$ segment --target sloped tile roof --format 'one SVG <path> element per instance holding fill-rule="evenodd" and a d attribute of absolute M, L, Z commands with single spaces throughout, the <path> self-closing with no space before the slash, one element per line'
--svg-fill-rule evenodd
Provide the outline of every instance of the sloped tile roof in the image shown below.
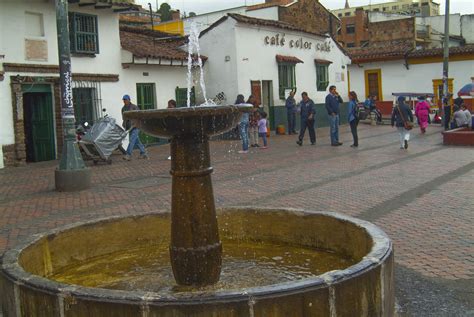
<path fill-rule="evenodd" d="M 277 62 L 282 63 L 304 63 L 303 61 L 296 57 L 292 56 L 276 55 L 276 58 Z"/>
<path fill-rule="evenodd" d="M 120 29 L 120 39 L 122 48 L 130 52 L 135 56 L 139 58 L 152 58 L 157 59 L 162 58 L 164 59 L 186 61 L 187 59 L 187 52 L 179 48 L 187 43 L 187 38 L 149 29 L 121 26 Z"/>
<path fill-rule="evenodd" d="M 366 47 L 362 49 L 350 49 L 349 54 L 353 63 L 357 63 L 387 60 L 393 60 L 405 58 L 436 57 L 443 57 L 443 48 L 427 49 L 421 49 L 417 50 L 413 48 L 414 44 L 413 41 L 392 41 L 390 42 L 380 42 L 373 46 Z M 474 44 L 457 47 L 451 47 L 449 50 L 450 55 L 474 54 Z"/>
<path fill-rule="evenodd" d="M 347 50 L 351 59 L 353 63 L 358 63 L 368 61 L 390 60 L 402 58 L 411 50 L 414 48 L 414 42 L 407 40 L 396 40 L 394 41 L 390 41 L 371 43 L 369 46 L 361 48 L 348 48 Z"/>
<path fill-rule="evenodd" d="M 251 17 L 232 13 L 227 14 L 237 21 L 241 23 L 253 25 L 266 26 L 294 31 L 321 36 L 322 37 L 328 37 L 327 35 L 313 32 L 309 32 L 303 29 L 297 27 L 288 23 L 282 22 L 281 21 L 264 19 Z M 213 26 L 211 25 L 210 29 Z"/>

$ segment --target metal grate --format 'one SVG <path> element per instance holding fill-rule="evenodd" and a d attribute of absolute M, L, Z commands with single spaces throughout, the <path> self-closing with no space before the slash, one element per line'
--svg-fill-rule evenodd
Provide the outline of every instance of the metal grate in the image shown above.
<path fill-rule="evenodd" d="M 100 118 L 102 117 L 102 109 L 101 86 L 100 82 L 88 81 L 73 81 L 73 101 L 76 119 L 76 123 L 83 125 L 85 121 L 92 125 Z"/>
<path fill-rule="evenodd" d="M 97 20 L 97 16 L 84 14 L 74 13 L 70 13 L 70 32 L 71 48 L 71 52 L 76 53 L 81 53 L 92 54 L 99 53 L 98 33 Z"/>

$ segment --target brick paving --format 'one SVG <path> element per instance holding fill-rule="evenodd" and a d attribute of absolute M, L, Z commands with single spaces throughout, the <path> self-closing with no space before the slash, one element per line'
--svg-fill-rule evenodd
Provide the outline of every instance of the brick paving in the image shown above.
<path fill-rule="evenodd" d="M 328 128 L 317 130 L 317 146 L 310 146 L 308 142 L 302 147 L 296 146 L 296 136 L 271 136 L 268 150 L 252 149 L 249 154 L 237 154 L 241 144 L 237 141 L 212 141 L 211 146 L 215 197 L 217 206 L 245 206 L 286 207 L 333 211 L 368 220 L 383 228 L 393 240 L 396 254 L 397 297 L 400 314 L 410 316 L 474 316 L 474 207 L 474 148 L 443 146 L 440 127 L 431 126 L 425 136 L 414 130 L 408 151 L 400 150 L 396 131 L 388 126 L 360 125 L 360 148 L 350 149 L 351 135 L 347 126 L 341 127 L 341 138 L 345 145 L 337 148 L 329 146 Z M 122 161 L 120 156 L 113 156 L 113 165 L 91 165 L 93 176 L 93 186 L 90 190 L 78 193 L 58 193 L 54 191 L 54 171 L 58 162 L 32 163 L 24 167 L 0 170 L 0 254 L 24 237 L 69 223 L 112 215 L 125 215 L 170 209 L 171 180 L 169 176 L 168 146 L 150 147 L 150 160 Z M 422 291 L 423 287 L 440 290 L 432 293 Z"/>

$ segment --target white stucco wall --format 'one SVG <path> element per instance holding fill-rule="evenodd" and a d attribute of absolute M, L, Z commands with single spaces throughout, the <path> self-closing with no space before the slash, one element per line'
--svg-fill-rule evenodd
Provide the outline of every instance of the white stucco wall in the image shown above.
<path fill-rule="evenodd" d="M 272 6 L 274 7 L 262 8 L 262 9 L 246 11 L 245 15 L 252 17 L 264 19 L 273 20 L 278 20 L 279 18 L 278 12 L 279 8 L 278 6 Z"/>
<path fill-rule="evenodd" d="M 233 103 L 239 91 L 237 77 L 238 79 L 238 71 L 240 74 L 240 69 L 237 69 L 239 63 L 236 59 L 237 57 L 235 33 L 235 20 L 228 18 L 227 21 L 212 29 L 200 38 L 201 53 L 209 58 L 205 65 L 205 79 L 208 96 L 214 96 L 220 92 L 224 92 L 227 97 L 227 101 Z"/>
<path fill-rule="evenodd" d="M 438 16 L 420 17 L 416 17 L 416 25 L 427 25 L 431 26 L 432 30 L 436 32 L 443 33 L 444 35 L 445 15 L 440 15 Z M 459 36 L 461 35 L 461 14 L 449 14 L 449 31 L 450 35 L 454 35 Z"/>
<path fill-rule="evenodd" d="M 207 28 L 215 22 L 229 13 L 234 13 L 244 15 L 246 14 L 246 6 L 239 7 L 231 8 L 227 9 L 198 15 L 194 17 L 184 19 L 184 30 L 185 34 L 190 34 L 190 27 L 193 22 L 197 25 L 199 32 Z"/>
<path fill-rule="evenodd" d="M 362 68 L 356 65 L 349 65 L 350 77 L 350 88 L 357 93 L 360 99 L 365 98 L 365 77 L 364 73 L 366 70 L 381 69 L 383 101 L 388 101 L 392 100 L 392 93 L 397 92 L 410 92 L 433 93 L 433 79 L 442 79 L 443 63 L 434 63 L 410 65 L 409 70 L 406 69 L 402 60 L 396 61 L 378 62 L 361 64 Z M 454 95 L 466 84 L 471 82 L 471 78 L 474 73 L 474 61 L 456 61 L 449 63 L 449 78 L 454 78 L 453 86 Z"/>
<path fill-rule="evenodd" d="M 272 80 L 274 101 L 275 106 L 284 105 L 284 100 L 279 100 L 278 64 L 276 60 L 276 54 L 297 57 L 305 63 L 296 65 L 296 83 L 299 93 L 307 91 L 310 97 L 317 103 L 323 103 L 328 91 L 317 92 L 316 83 L 316 71 L 314 59 L 325 59 L 333 62 L 329 67 L 329 77 L 330 85 L 335 84 L 342 96 L 347 95 L 347 64 L 349 60 L 339 49 L 332 40 L 309 34 L 262 26 L 254 27 L 244 24 L 237 24 L 234 19 L 229 19 L 203 36 L 201 43 L 203 54 L 209 56 L 209 73 L 205 80 L 210 93 L 221 91 L 232 97 L 240 93 L 247 97 L 251 92 L 251 80 Z M 285 36 L 285 46 L 265 45 L 265 37 L 274 35 Z M 230 62 L 225 62 L 225 55 L 229 55 L 231 45 L 220 42 L 224 39 L 231 41 L 235 33 L 235 59 L 232 55 Z M 301 49 L 294 47 L 290 48 L 290 41 L 301 40 L 312 43 L 312 49 Z M 323 43 L 328 42 L 331 47 L 330 52 L 317 51 L 314 45 Z M 343 73 L 344 81 L 336 81 L 336 73 Z"/>
<path fill-rule="evenodd" d="M 464 38 L 465 38 L 467 44 L 474 44 L 474 14 L 469 14 L 471 15 L 463 15 L 461 18 L 461 33 Z"/>
<path fill-rule="evenodd" d="M 156 90 L 157 108 L 166 108 L 168 99 L 175 99 L 175 86 L 186 87 L 186 67 L 179 66 L 133 65 L 128 68 L 122 68 L 122 60 L 131 60 L 131 54 L 121 49 L 119 34 L 118 14 L 109 9 L 97 10 L 90 7 L 79 7 L 75 5 L 70 5 L 68 10 L 98 15 L 99 53 L 94 57 L 77 57 L 73 56 L 71 60 L 73 73 L 102 74 L 114 74 L 119 75 L 119 82 L 100 82 L 101 89 L 102 107 L 107 109 L 108 114 L 121 122 L 122 94 L 129 94 L 132 98 L 132 102 L 136 102 L 136 83 L 155 83 Z M 37 64 L 44 65 L 58 65 L 57 40 L 54 2 L 39 0 L 26 1 L 0 0 L 0 54 L 6 58 L 0 59 L 0 63 Z M 12 101 L 10 76 L 55 77 L 59 74 L 8 72 L 0 83 L 0 110 L 2 114 L 0 118 L 0 146 L 15 143 L 14 135 Z M 33 61 L 25 59 L 25 40 L 26 28 L 25 11 L 43 14 L 45 35 L 42 39 L 47 41 L 48 50 L 47 61 Z M 148 76 L 144 76 L 144 72 L 148 72 Z"/>

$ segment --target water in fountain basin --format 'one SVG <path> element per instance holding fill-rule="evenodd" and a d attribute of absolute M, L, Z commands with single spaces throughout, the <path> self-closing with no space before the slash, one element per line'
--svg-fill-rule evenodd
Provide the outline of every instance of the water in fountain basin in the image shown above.
<path fill-rule="evenodd" d="M 217 284 L 201 288 L 195 288 L 176 285 L 169 262 L 168 242 L 164 241 L 158 245 L 129 249 L 77 263 L 66 267 L 57 272 L 50 278 L 63 283 L 94 287 L 134 291 L 140 290 L 167 295 L 189 292 L 195 293 L 224 290 L 228 291 L 247 288 L 265 286 L 298 280 L 319 275 L 325 272 L 345 268 L 355 263 L 353 259 L 347 259 L 336 254 L 298 246 L 265 242 L 246 242 L 223 239 L 224 250 L 222 271 L 220 280 Z"/>

